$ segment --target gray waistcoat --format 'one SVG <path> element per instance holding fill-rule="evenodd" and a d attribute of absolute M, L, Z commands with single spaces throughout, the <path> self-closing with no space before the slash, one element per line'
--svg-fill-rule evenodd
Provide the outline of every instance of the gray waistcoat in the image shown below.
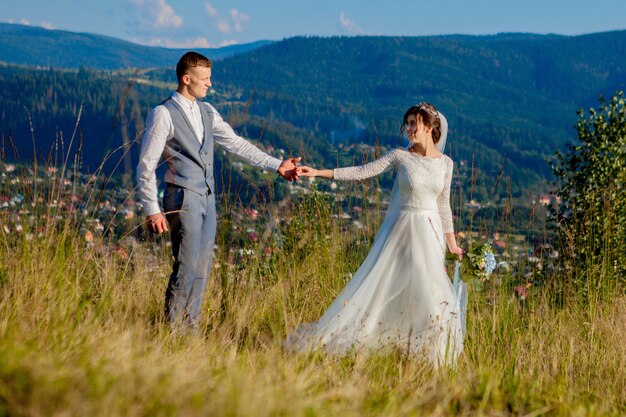
<path fill-rule="evenodd" d="M 213 156 L 213 146 L 212 123 L 213 117 L 206 107 L 198 102 L 204 128 L 204 139 L 201 145 L 198 140 L 191 124 L 178 104 L 171 98 L 162 103 L 169 112 L 174 126 L 174 137 L 167 141 L 164 149 L 163 156 L 168 165 L 168 170 L 165 175 L 165 182 L 177 185 L 201 194 L 214 193 Z"/>

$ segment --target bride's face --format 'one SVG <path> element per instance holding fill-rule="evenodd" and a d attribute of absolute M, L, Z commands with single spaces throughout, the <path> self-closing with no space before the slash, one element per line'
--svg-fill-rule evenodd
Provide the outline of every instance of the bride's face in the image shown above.
<path fill-rule="evenodd" d="M 410 143 L 424 143 L 425 140 L 429 138 L 429 135 L 432 129 L 426 126 L 425 126 L 421 120 L 418 121 L 416 115 L 409 115 L 407 119 L 406 128 L 407 136 Z"/>

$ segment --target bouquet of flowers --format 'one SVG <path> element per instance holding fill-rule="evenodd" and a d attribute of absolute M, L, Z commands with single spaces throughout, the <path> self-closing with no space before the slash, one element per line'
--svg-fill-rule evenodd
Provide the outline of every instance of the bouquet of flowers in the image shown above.
<path fill-rule="evenodd" d="M 483 281 L 487 280 L 497 265 L 491 244 L 486 241 L 482 243 L 474 245 L 471 250 L 466 253 L 465 254 L 462 261 L 462 265 L 463 271 L 473 277 Z"/>

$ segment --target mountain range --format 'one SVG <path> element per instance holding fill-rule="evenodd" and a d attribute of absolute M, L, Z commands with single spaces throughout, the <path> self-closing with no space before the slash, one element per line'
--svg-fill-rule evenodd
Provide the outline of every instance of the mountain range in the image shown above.
<path fill-rule="evenodd" d="M 15 24 L 0 23 L 0 62 L 31 66 L 59 68 L 74 68 L 85 67 L 103 69 L 139 68 L 171 66 L 187 50 L 145 46 L 106 36 L 86 33 L 79 33 Z M 214 48 L 200 48 L 199 52 L 214 60 L 222 59 L 238 53 L 243 53 L 271 43 L 263 40 L 251 43 Z"/>
<path fill-rule="evenodd" d="M 488 36 L 375 37 L 297 37 L 273 42 L 241 46 L 249 49 L 218 59 L 213 66 L 213 91 L 208 98 L 241 133 L 269 147 L 285 149 L 292 154 L 302 154 L 309 163 L 328 167 L 360 158 L 352 144 L 382 145 L 388 148 L 402 144 L 399 132 L 404 109 L 419 101 L 431 101 L 446 115 L 450 126 L 447 149 L 462 170 L 472 166 L 483 178 L 483 197 L 489 197 L 489 178 L 502 174 L 511 187 L 505 192 L 520 196 L 543 189 L 551 176 L 548 160 L 576 136 L 577 110 L 597 106 L 599 96 L 609 97 L 626 86 L 626 30 L 577 36 L 507 33 Z M 55 54 L 55 65 L 44 63 L 50 47 L 40 40 L 42 29 L 27 30 L 14 24 L 1 26 L 0 60 L 13 64 L 49 67 L 42 70 L 5 66 L 0 69 L 0 87 L 6 92 L 0 100 L 0 130 L 32 154 L 32 142 L 24 108 L 28 109 L 39 136 L 38 143 L 44 154 L 54 141 L 55 132 L 73 130 L 80 102 L 84 106 L 81 123 L 85 149 L 90 149 L 91 166 L 97 166 L 107 149 L 114 149 L 121 141 L 121 120 L 128 123 L 126 135 L 139 135 L 150 108 L 169 95 L 175 79 L 173 67 L 182 51 L 141 46 L 109 38 L 55 31 L 55 48 L 72 52 Z M 5 35 L 8 26 L 16 26 L 10 41 Z M 40 63 L 11 57 L 37 57 Z M 131 66 L 137 70 L 110 71 Z"/>

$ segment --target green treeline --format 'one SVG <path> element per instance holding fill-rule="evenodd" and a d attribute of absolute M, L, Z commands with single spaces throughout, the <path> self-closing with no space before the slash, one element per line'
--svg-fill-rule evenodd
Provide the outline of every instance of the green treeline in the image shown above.
<path fill-rule="evenodd" d="M 552 176 L 548 160 L 576 136 L 573 123 L 577 109 L 592 106 L 600 95 L 611 95 L 626 83 L 626 65 L 621 58 L 626 50 L 626 31 L 572 37 L 511 34 L 488 36 L 297 38 L 291 38 L 213 63 L 214 90 L 208 98 L 239 132 L 277 155 L 302 155 L 306 163 L 328 167 L 361 162 L 402 144 L 399 132 L 403 110 L 419 101 L 433 102 L 448 118 L 450 129 L 446 151 L 457 163 L 457 185 L 467 188 L 474 183 L 475 199 L 495 201 L 499 198 L 524 197 L 545 191 Z M 50 159 L 58 149 L 67 148 L 82 104 L 78 135 L 72 146 L 82 146 L 82 169 L 94 171 L 106 155 L 121 147 L 124 141 L 131 144 L 128 161 L 120 165 L 121 151 L 109 158 L 105 169 L 121 172 L 135 167 L 140 136 L 149 110 L 169 95 L 175 83 L 173 68 L 110 71 L 34 69 L 8 66 L 0 67 L 0 127 L 7 158 L 15 158 L 11 140 L 24 162 L 34 158 L 28 115 L 32 121 L 38 158 Z"/>

